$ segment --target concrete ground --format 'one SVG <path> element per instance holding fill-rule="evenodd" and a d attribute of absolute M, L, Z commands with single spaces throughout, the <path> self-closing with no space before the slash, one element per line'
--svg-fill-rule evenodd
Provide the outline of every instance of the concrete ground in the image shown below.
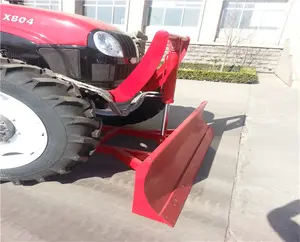
<path fill-rule="evenodd" d="M 214 127 L 215 137 L 197 177 L 195 184 L 175 227 L 171 228 L 131 213 L 134 172 L 129 170 L 122 164 L 108 156 L 94 155 L 88 163 L 75 169 L 71 174 L 50 182 L 29 186 L 15 186 L 10 183 L 1 184 L 1 242 L 24 241 L 160 241 L 168 242 L 179 241 L 299 241 L 297 234 L 299 227 L 296 216 L 300 215 L 299 206 L 299 108 L 298 91 L 287 87 L 273 76 L 260 75 L 261 84 L 255 85 L 242 85 L 188 81 L 178 81 L 176 93 L 176 101 L 171 110 L 170 117 L 170 128 L 176 127 L 204 100 L 208 100 L 204 119 Z M 160 127 L 160 116 L 136 126 L 146 128 Z M 133 140 L 124 140 L 128 143 Z"/>

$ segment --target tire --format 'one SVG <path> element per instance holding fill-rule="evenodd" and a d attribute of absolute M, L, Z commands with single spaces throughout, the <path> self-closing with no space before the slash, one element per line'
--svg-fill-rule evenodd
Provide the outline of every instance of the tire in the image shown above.
<path fill-rule="evenodd" d="M 102 120 L 103 124 L 107 125 L 116 126 L 120 126 L 131 125 L 143 122 L 148 120 L 156 116 L 157 115 L 164 109 L 165 105 L 162 101 L 162 99 L 158 97 L 146 97 L 142 105 L 132 112 L 127 116 L 121 117 L 123 116 L 109 116 L 97 115 L 98 118 Z"/>
<path fill-rule="evenodd" d="M 35 180 L 40 182 L 51 176 L 59 174 L 65 174 L 71 171 L 71 168 L 78 164 L 85 162 L 91 153 L 96 147 L 100 133 L 101 123 L 96 120 L 93 105 L 90 101 L 82 99 L 80 92 L 74 85 L 64 82 L 55 77 L 51 71 L 46 71 L 38 67 L 30 66 L 18 61 L 9 62 L 7 58 L 1 58 L 1 92 L 17 100 L 26 105 L 37 115 L 44 125 L 46 131 L 47 137 L 45 148 L 40 156 L 26 164 L 11 168 L 5 168 L 0 170 L 0 177 L 1 181 L 11 181 L 19 185 L 23 181 L 30 181 Z M 28 125 L 28 129 L 32 129 L 32 133 L 36 127 Z M 4 143 L 0 144 L 0 167 L 1 165 L 1 147 Z M 34 143 L 34 140 L 28 140 L 29 143 Z M 17 158 L 12 158 L 15 162 Z"/>

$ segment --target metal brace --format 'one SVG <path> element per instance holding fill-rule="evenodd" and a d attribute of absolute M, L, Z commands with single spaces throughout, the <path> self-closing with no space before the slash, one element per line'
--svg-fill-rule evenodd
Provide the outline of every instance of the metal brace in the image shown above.
<path fill-rule="evenodd" d="M 81 82 L 57 73 L 54 73 L 55 76 L 60 79 L 64 81 L 72 83 L 81 88 L 87 91 L 96 93 L 109 103 L 108 104 L 108 105 L 113 112 L 120 116 L 126 116 L 139 107 L 143 102 L 146 97 L 159 97 L 161 93 L 157 92 L 141 92 L 136 95 L 130 102 L 128 108 L 124 109 L 120 109 L 114 101 L 112 95 L 107 91 L 101 88 L 96 87 L 92 85 Z"/>

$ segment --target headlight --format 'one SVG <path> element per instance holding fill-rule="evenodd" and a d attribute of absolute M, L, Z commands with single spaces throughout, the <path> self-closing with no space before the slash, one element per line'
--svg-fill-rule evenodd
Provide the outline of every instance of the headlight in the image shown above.
<path fill-rule="evenodd" d="M 123 57 L 123 52 L 121 47 L 119 43 L 114 37 L 107 33 L 100 31 L 99 31 L 95 33 L 93 37 L 95 45 L 99 51 L 109 56 L 116 57 Z"/>

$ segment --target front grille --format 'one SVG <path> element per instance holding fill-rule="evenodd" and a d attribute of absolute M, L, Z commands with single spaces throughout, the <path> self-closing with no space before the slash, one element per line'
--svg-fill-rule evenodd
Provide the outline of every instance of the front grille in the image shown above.
<path fill-rule="evenodd" d="M 89 84 L 106 89 L 111 89 L 115 88 L 129 76 L 132 71 L 133 71 L 137 64 L 134 65 L 132 64 L 116 65 L 104 64 L 92 64 L 92 82 L 90 83 Z"/>
<path fill-rule="evenodd" d="M 118 81 L 119 80 L 123 80 L 127 78 L 134 69 L 137 66 L 132 64 L 126 64 L 128 65 L 124 64 L 126 65 L 116 65 L 115 68 L 115 73 L 114 80 Z"/>
<path fill-rule="evenodd" d="M 135 44 L 130 36 L 117 32 L 109 32 L 113 37 L 117 39 L 117 40 L 120 44 L 124 52 L 125 57 L 129 58 L 130 57 L 135 57 L 137 56 Z"/>

